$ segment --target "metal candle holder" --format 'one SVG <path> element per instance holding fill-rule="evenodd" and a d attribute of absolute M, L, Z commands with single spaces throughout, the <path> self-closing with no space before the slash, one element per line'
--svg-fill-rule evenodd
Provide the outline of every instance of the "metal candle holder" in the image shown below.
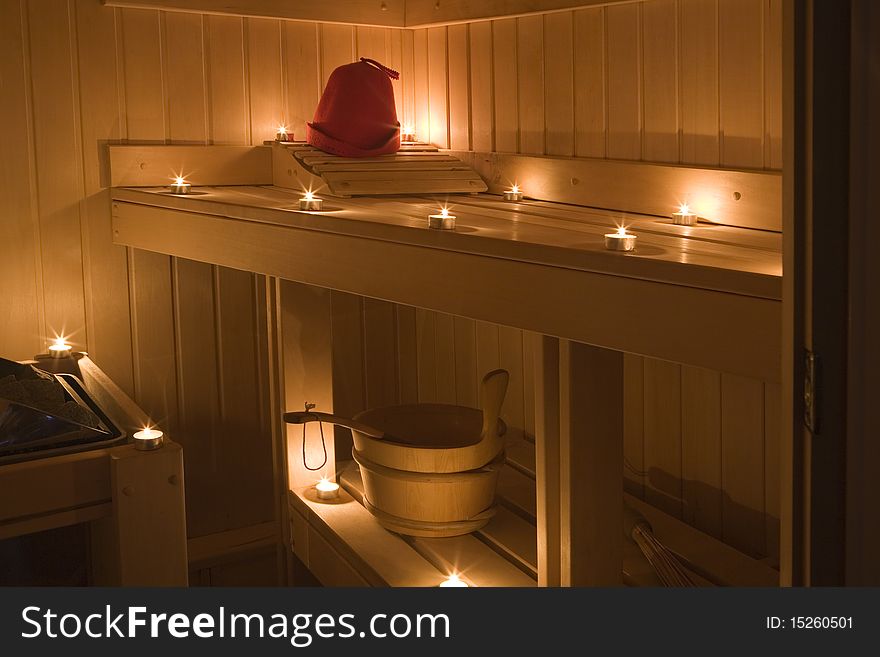
<path fill-rule="evenodd" d="M 626 232 L 624 228 L 620 228 L 617 233 L 609 233 L 604 235 L 605 248 L 612 251 L 627 252 L 634 250 L 637 236 Z"/>
<path fill-rule="evenodd" d="M 183 195 L 189 194 L 191 190 L 191 184 L 184 181 L 183 178 L 178 177 L 175 182 L 168 186 L 172 194 Z"/>
<path fill-rule="evenodd" d="M 523 193 L 519 189 L 518 185 L 514 185 L 511 190 L 504 191 L 503 196 L 505 201 L 509 201 L 518 202 L 523 200 Z"/>
<path fill-rule="evenodd" d="M 305 211 L 321 211 L 323 208 L 323 199 L 315 197 L 309 192 L 299 200 L 299 209 Z"/>
<path fill-rule="evenodd" d="M 679 207 L 679 211 L 672 214 L 672 220 L 674 225 L 693 226 L 697 224 L 699 219 L 698 215 L 692 212 L 691 211 L 687 204 L 683 204 Z"/>
<path fill-rule="evenodd" d="M 164 443 L 164 435 L 162 431 L 148 428 L 137 432 L 133 434 L 135 449 L 142 451 L 149 451 L 161 448 Z"/>
<path fill-rule="evenodd" d="M 455 230 L 456 216 L 448 213 L 449 212 L 445 209 L 439 214 L 433 214 L 428 216 L 428 226 L 430 229 L 443 230 Z"/>
<path fill-rule="evenodd" d="M 280 126 L 275 136 L 275 140 L 281 142 L 289 142 L 293 140 L 292 134 L 288 132 L 286 126 Z"/>

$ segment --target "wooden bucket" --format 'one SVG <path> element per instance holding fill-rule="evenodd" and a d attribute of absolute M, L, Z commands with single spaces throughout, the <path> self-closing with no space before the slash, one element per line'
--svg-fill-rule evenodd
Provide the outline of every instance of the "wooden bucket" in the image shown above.
<path fill-rule="evenodd" d="M 499 473 L 504 461 L 504 452 L 497 454 L 494 460 L 480 468 L 463 472 L 437 473 L 414 472 L 395 469 L 371 461 L 357 450 L 353 450 L 353 458 L 359 464 L 364 486 L 365 505 L 383 526 L 398 533 L 417 536 L 454 536 L 473 532 L 487 523 L 494 513 L 494 497 Z"/>

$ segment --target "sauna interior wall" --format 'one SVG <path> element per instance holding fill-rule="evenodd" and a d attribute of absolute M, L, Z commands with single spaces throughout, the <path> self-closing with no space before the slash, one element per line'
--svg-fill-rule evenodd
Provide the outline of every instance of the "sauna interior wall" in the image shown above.
<path fill-rule="evenodd" d="M 196 566 L 193 581 L 207 583 L 268 582 L 274 577 L 277 504 L 269 409 L 264 281 L 263 277 L 112 245 L 106 163 L 100 146 L 107 141 L 256 144 L 273 135 L 278 121 L 286 121 L 300 136 L 331 70 L 357 56 L 374 56 L 403 72 L 396 89 L 399 116 L 414 121 L 421 137 L 458 148 L 780 169 L 780 2 L 776 0 L 661 0 L 419 30 L 398 30 L 102 7 L 99 0 L 13 0 L 0 4 L 0 197 L 3 209 L 0 224 L 0 356 L 25 357 L 44 349 L 46 338 L 64 332 L 79 349 L 85 349 L 186 448 L 189 535 L 194 547 L 209 546 L 215 555 L 244 541 L 269 546 L 240 563 L 218 558 Z M 632 356 L 627 358 L 627 486 L 638 495 L 756 556 L 776 552 L 776 385 Z M 528 342 L 519 331 L 369 300 L 347 299 L 359 312 L 364 351 L 363 392 L 339 403 L 374 405 L 383 399 L 474 399 L 478 374 L 497 362 L 511 369 L 515 378 L 506 412 L 513 425 L 532 430 Z M 391 368 L 369 357 L 378 341 L 398 353 Z"/>

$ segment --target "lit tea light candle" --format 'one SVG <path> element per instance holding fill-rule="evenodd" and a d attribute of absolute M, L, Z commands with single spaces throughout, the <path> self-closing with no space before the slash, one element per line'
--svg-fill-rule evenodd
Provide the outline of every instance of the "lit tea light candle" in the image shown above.
<path fill-rule="evenodd" d="M 323 208 L 323 199 L 316 197 L 311 190 L 308 190 L 299 201 L 299 209 L 307 211 L 321 211 Z"/>
<path fill-rule="evenodd" d="M 523 195 L 518 185 L 514 184 L 511 189 L 504 192 L 504 200 L 509 201 L 522 201 Z"/>
<path fill-rule="evenodd" d="M 673 223 L 677 225 L 692 226 L 698 224 L 699 216 L 692 212 L 687 203 L 680 204 L 678 212 L 672 214 Z"/>
<path fill-rule="evenodd" d="M 609 250 L 627 252 L 632 251 L 635 247 L 635 241 L 637 238 L 636 234 L 627 233 L 624 226 L 620 226 L 616 233 L 608 233 L 604 235 L 605 244 L 605 248 Z"/>
<path fill-rule="evenodd" d="M 176 194 L 183 195 L 188 194 L 191 190 L 191 184 L 185 181 L 185 179 L 181 176 L 176 176 L 174 181 L 169 187 L 171 193 Z"/>
<path fill-rule="evenodd" d="M 58 337 L 48 348 L 49 354 L 54 358 L 65 358 L 70 357 L 72 351 L 72 347 L 70 344 L 66 343 L 63 337 Z"/>
<path fill-rule="evenodd" d="M 325 477 L 315 484 L 318 499 L 325 500 L 334 499 L 338 497 L 340 487 L 338 483 L 331 481 Z"/>
<path fill-rule="evenodd" d="M 287 126 L 282 124 L 278 126 L 278 129 L 275 138 L 276 141 L 284 142 L 288 142 L 293 140 L 293 136 L 292 132 L 289 132 Z"/>
<path fill-rule="evenodd" d="M 163 445 L 164 441 L 164 435 L 162 431 L 149 427 L 143 429 L 133 434 L 134 445 L 137 450 L 146 451 L 157 449 Z"/>
<path fill-rule="evenodd" d="M 449 213 L 448 208 L 442 206 L 440 214 L 433 214 L 428 216 L 428 227 L 432 229 L 445 230 L 454 230 L 455 226 L 456 216 Z"/>
<path fill-rule="evenodd" d="M 464 581 L 463 581 L 457 573 L 451 573 L 438 587 L 445 588 L 467 588 L 470 586 Z"/>
<path fill-rule="evenodd" d="M 401 143 L 413 143 L 416 141 L 415 130 L 413 123 L 405 123 L 402 128 L 401 137 Z"/>

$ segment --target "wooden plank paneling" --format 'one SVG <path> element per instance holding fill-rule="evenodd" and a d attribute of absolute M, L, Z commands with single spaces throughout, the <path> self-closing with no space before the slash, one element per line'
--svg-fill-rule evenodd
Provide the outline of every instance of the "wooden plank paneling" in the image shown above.
<path fill-rule="evenodd" d="M 175 355 L 175 342 L 173 312 L 171 301 L 173 295 L 170 257 L 147 251 L 129 250 L 129 275 L 132 321 L 132 339 L 135 356 L 135 384 L 136 400 L 139 405 L 160 428 L 169 430 L 172 436 L 177 427 L 178 401 Z"/>
<path fill-rule="evenodd" d="M 414 81 L 414 113 L 412 119 L 416 132 L 417 139 L 429 142 L 431 130 L 431 120 L 429 108 L 429 81 L 428 58 L 428 42 L 426 30 L 417 30 L 412 33 L 413 64 L 412 77 Z"/>
<path fill-rule="evenodd" d="M 95 2 L 81 1 L 76 3 L 76 20 L 79 66 L 80 110 L 84 183 L 84 197 L 82 201 L 84 282 L 89 353 L 127 394 L 133 395 L 131 327 L 126 249 L 112 244 L 110 201 L 107 189 L 108 165 L 104 142 L 122 138 L 118 97 L 120 91 L 116 75 L 116 26 L 113 12 L 104 11 Z M 1 191 L 0 196 L 10 198 Z"/>
<path fill-rule="evenodd" d="M 766 547 L 765 552 L 773 564 L 778 565 L 780 557 L 780 468 L 780 451 L 782 415 L 781 388 L 779 384 L 764 383 L 764 460 L 765 501 L 764 506 Z"/>
<path fill-rule="evenodd" d="M 678 61 L 677 0 L 653 0 L 642 4 L 642 83 L 644 120 L 642 146 L 642 159 L 660 162 L 679 162 L 678 129 L 678 92 L 677 65 Z"/>
<path fill-rule="evenodd" d="M 543 27 L 543 20 L 540 15 L 517 18 L 517 69 L 519 136 L 519 152 L 543 155 L 544 149 L 544 131 L 545 127 L 544 104 Z"/>
<path fill-rule="evenodd" d="M 455 341 L 454 320 L 453 316 L 442 313 L 436 313 L 434 319 L 434 336 L 435 344 L 434 348 L 436 387 L 436 402 L 451 404 L 456 403 Z"/>
<path fill-rule="evenodd" d="M 478 383 L 481 377 L 477 372 L 476 341 L 476 323 L 472 319 L 454 317 L 454 345 L 456 404 L 473 407 L 478 407 L 479 402 Z"/>
<path fill-rule="evenodd" d="M 468 25 L 454 25 L 447 28 L 448 53 L 449 138 L 450 148 L 467 150 L 471 148 L 470 130 L 471 124 L 470 113 L 470 83 Z"/>
<path fill-rule="evenodd" d="M 544 50 L 542 54 L 544 69 L 544 115 L 546 139 L 545 152 L 552 155 L 574 155 L 574 84 L 573 15 L 569 12 L 543 15 L 543 44 Z"/>
<path fill-rule="evenodd" d="M 644 395 L 644 357 L 626 353 L 624 357 L 624 400 L 623 440 L 624 456 L 624 490 L 640 498 L 645 497 L 645 431 L 644 426 L 645 418 Z"/>
<path fill-rule="evenodd" d="M 416 310 L 408 306 L 396 305 L 398 370 L 399 396 L 401 403 L 418 403 L 418 347 L 416 321 Z"/>
<path fill-rule="evenodd" d="M 399 387 L 397 375 L 397 331 L 394 305 L 387 302 L 365 298 L 363 303 L 365 399 L 366 408 L 376 408 L 397 403 L 399 396 Z"/>
<path fill-rule="evenodd" d="M 234 17 L 218 16 L 211 15 L 205 18 L 206 29 L 207 49 L 206 65 L 208 70 L 209 91 L 210 133 L 213 144 L 243 144 L 250 143 L 249 111 L 245 73 L 246 65 L 244 54 L 245 46 L 243 31 L 243 19 Z"/>
<path fill-rule="evenodd" d="M 647 472 L 645 500 L 675 517 L 681 517 L 682 498 L 681 445 L 681 366 L 647 357 L 644 361 L 644 468 Z"/>
<path fill-rule="evenodd" d="M 282 27 L 279 21 L 251 18 L 246 20 L 245 29 L 247 37 L 247 70 L 248 96 L 250 103 L 250 136 L 252 144 L 261 144 L 264 140 L 273 139 L 277 131 L 278 126 L 286 120 L 282 117 L 284 84 L 281 65 L 281 33 Z"/>
<path fill-rule="evenodd" d="M 437 402 L 437 372 L 435 335 L 434 326 L 436 313 L 422 309 L 416 309 L 415 314 L 416 337 L 418 366 L 418 402 Z"/>
<path fill-rule="evenodd" d="M 166 136 L 163 87 L 159 13 L 155 11 L 135 9 L 126 9 L 121 12 L 121 37 L 127 135 L 128 140 L 139 140 L 162 141 Z"/>
<path fill-rule="evenodd" d="M 763 5 L 765 9 L 764 24 L 764 95 L 765 99 L 764 116 L 765 133 L 764 138 L 764 168 L 782 169 L 782 79 L 783 73 L 782 50 L 782 0 L 770 0 Z"/>
<path fill-rule="evenodd" d="M 765 527 L 764 506 L 765 502 L 764 461 L 765 456 L 763 403 L 764 391 L 762 383 L 754 379 L 733 375 L 723 374 L 721 380 L 722 391 L 721 418 L 723 508 L 723 540 L 749 555 L 761 557 L 765 555 Z"/>
<path fill-rule="evenodd" d="M 164 59 L 165 63 L 166 110 L 168 118 L 168 138 L 175 143 L 206 143 L 207 137 L 206 104 L 206 87 L 203 44 L 204 21 L 202 16 L 183 13 L 170 13 L 164 16 Z M 185 176 L 193 172 L 183 170 L 180 174 Z"/>
<path fill-rule="evenodd" d="M 87 343 L 83 287 L 80 214 L 79 202 L 83 196 L 78 107 L 77 98 L 79 92 L 75 75 L 76 53 L 72 50 L 70 17 L 68 11 L 57 11 L 53 3 L 41 1 L 27 3 L 30 52 L 34 155 L 36 166 L 36 201 L 39 212 L 40 256 L 47 337 L 65 334 L 73 345 L 81 348 Z"/>
<path fill-rule="evenodd" d="M 494 140 L 494 94 L 493 71 L 493 24 L 489 22 L 473 23 L 468 26 L 469 33 L 470 97 L 470 116 L 473 150 L 495 151 Z"/>
<path fill-rule="evenodd" d="M 335 68 L 354 61 L 354 46 L 355 34 L 354 27 L 346 25 L 328 24 L 322 24 L 320 30 L 321 90 L 325 87 L 328 79 Z"/>
<path fill-rule="evenodd" d="M 753 45 L 763 43 L 763 0 L 719 0 L 719 58 L 721 161 L 722 166 L 761 168 L 764 162 L 764 133 L 763 60 L 761 48 Z"/>
<path fill-rule="evenodd" d="M 607 131 L 606 156 L 610 158 L 636 160 L 641 158 L 642 102 L 641 80 L 640 18 L 642 3 L 605 7 L 605 18 L 607 70 L 606 75 Z"/>
<path fill-rule="evenodd" d="M 679 100 L 681 128 L 681 159 L 683 163 L 713 165 L 719 164 L 718 70 L 717 15 L 717 0 L 680 0 L 679 37 L 680 93 Z"/>
<path fill-rule="evenodd" d="M 447 72 L 447 27 L 440 27 L 427 29 L 427 46 L 429 117 L 429 142 L 443 148 L 449 148 L 449 124 Z"/>
<path fill-rule="evenodd" d="M 187 457 L 187 513 L 188 535 L 194 537 L 222 531 L 224 508 L 216 502 L 223 499 L 227 485 L 220 477 L 219 465 L 224 457 L 218 434 L 221 428 L 217 337 L 215 329 L 216 313 L 215 301 L 214 266 L 183 259 L 175 259 L 173 267 L 175 332 L 180 348 L 177 355 L 178 398 L 180 403 L 179 431 L 174 438 L 183 446 Z"/>
<path fill-rule="evenodd" d="M 719 372 L 687 366 L 681 366 L 681 415 L 683 520 L 688 523 L 715 537 L 722 536 L 721 428 L 721 378 Z"/>
<path fill-rule="evenodd" d="M 574 26 L 574 115 L 576 138 L 575 155 L 587 157 L 604 157 L 606 148 L 606 83 L 605 79 L 606 59 L 605 28 L 605 8 L 597 8 L 576 11 L 573 18 Z"/>
<path fill-rule="evenodd" d="M 517 45 L 517 23 L 515 19 L 492 21 L 493 57 L 493 77 L 494 125 L 495 134 L 494 143 L 494 150 L 501 152 L 518 152 L 519 144 L 518 94 Z"/>
<path fill-rule="evenodd" d="M 46 329 L 43 324 L 43 296 L 39 258 L 40 240 L 32 180 L 34 169 L 30 127 L 30 100 L 27 70 L 26 38 L 22 31 L 22 5 L 18 3 L 3 3 L 0 7 L 0 75 L 4 91 L 0 96 L 0 118 L 4 127 L 0 134 L 0 150 L 4 155 L 0 160 L 0 196 L 4 203 L 5 220 L 0 221 L 0 260 L 3 264 L 4 292 L 0 297 L 0 341 L 3 357 L 10 358 L 30 357 L 45 348 Z"/>
<path fill-rule="evenodd" d="M 282 27 L 283 35 L 282 41 L 284 76 L 286 80 L 286 114 L 282 119 L 297 139 L 306 139 L 306 122 L 312 120 L 322 86 L 319 67 L 318 33 L 320 26 L 304 23 L 284 22 Z"/>
<path fill-rule="evenodd" d="M 502 416 L 511 427 L 522 429 L 524 424 L 523 373 L 523 331 L 508 327 L 499 327 L 498 332 L 500 367 L 508 371 L 510 376 L 509 384 L 502 411 Z M 487 372 L 483 371 L 480 375 L 481 378 Z"/>

